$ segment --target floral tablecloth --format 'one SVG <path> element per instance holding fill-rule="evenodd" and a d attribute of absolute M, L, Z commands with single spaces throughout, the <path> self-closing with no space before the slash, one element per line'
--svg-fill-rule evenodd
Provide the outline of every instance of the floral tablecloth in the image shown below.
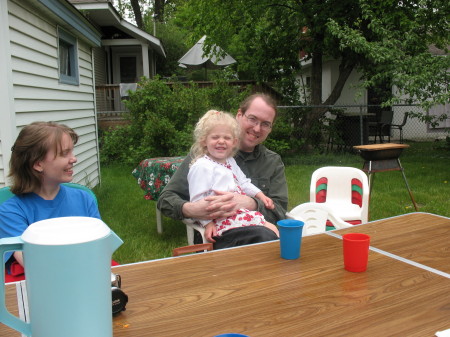
<path fill-rule="evenodd" d="M 144 198 L 148 200 L 158 200 L 159 197 L 162 191 L 185 158 L 186 157 L 163 157 L 146 159 L 140 162 L 140 164 L 132 171 L 132 175 L 136 178 L 139 185 L 145 192 Z"/>

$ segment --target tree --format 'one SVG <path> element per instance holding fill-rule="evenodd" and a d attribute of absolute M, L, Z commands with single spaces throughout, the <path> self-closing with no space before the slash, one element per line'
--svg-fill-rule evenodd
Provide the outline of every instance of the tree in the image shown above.
<path fill-rule="evenodd" d="M 173 0 L 119 0 L 117 9 L 122 16 L 135 22 L 139 28 L 160 39 L 163 43 L 166 54 L 166 57 L 163 57 L 158 54 L 154 55 L 157 59 L 157 73 L 162 76 L 167 77 L 180 74 L 181 70 L 178 66 L 177 60 L 181 57 L 188 48 L 185 42 L 185 32 L 170 21 L 175 11 L 175 4 Z"/>
<path fill-rule="evenodd" d="M 139 2 L 139 0 L 130 0 L 131 6 L 132 7 L 136 23 L 138 27 L 138 28 L 142 29 L 143 27 L 143 19 L 141 9 Z"/>
<path fill-rule="evenodd" d="M 130 13 L 136 24 L 140 29 L 144 29 L 145 23 L 145 18 L 149 17 L 160 23 L 165 22 L 166 18 L 166 8 L 169 8 L 169 13 L 171 12 L 170 10 L 173 9 L 173 0 L 118 0 L 118 8 L 119 12 L 123 17 L 125 13 L 131 11 L 132 13 Z"/>
<path fill-rule="evenodd" d="M 300 69 L 299 51 L 303 51 L 311 61 L 312 67 L 310 103 L 316 107 L 303 117 L 301 135 L 305 139 L 310 139 L 314 126 L 328 109 L 324 106 L 334 104 L 339 97 L 346 81 L 353 69 L 358 68 L 364 75 L 366 87 L 388 82 L 398 87 L 401 93 L 417 99 L 440 102 L 448 96 L 448 57 L 436 58 L 427 52 L 429 45 L 435 44 L 443 48 L 449 44 L 448 25 L 448 5 L 446 0 L 410 0 L 405 2 L 388 0 L 369 1 L 363 0 L 245 0 L 189 0 L 178 6 L 177 20 L 192 31 L 192 42 L 205 34 L 209 37 L 206 41 L 207 47 L 217 43 L 237 59 L 237 70 L 241 78 L 249 78 L 261 81 L 279 81 L 294 78 Z M 328 97 L 322 98 L 322 64 L 325 57 L 340 60 L 339 75 L 333 90 Z"/>
<path fill-rule="evenodd" d="M 385 103 L 391 104 L 405 101 L 409 103 L 420 102 L 425 109 L 437 104 L 446 104 L 449 100 L 450 60 L 447 55 L 449 43 L 449 28 L 448 19 L 449 11 L 448 2 L 439 0 L 431 1 L 389 2 L 382 2 L 382 5 L 374 6 L 372 2 L 365 0 L 360 0 L 362 19 L 368 23 L 366 29 L 370 34 L 363 35 L 361 28 L 340 25 L 332 19 L 327 24 L 332 35 L 339 39 L 341 48 L 348 49 L 368 60 L 360 66 L 365 75 L 364 87 L 377 85 L 388 79 L 392 86 L 398 87 L 398 93 Z"/>

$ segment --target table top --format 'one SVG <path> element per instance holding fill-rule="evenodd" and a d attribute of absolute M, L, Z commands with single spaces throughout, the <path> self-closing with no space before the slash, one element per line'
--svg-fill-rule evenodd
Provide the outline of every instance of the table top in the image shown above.
<path fill-rule="evenodd" d="M 132 175 L 136 178 L 139 185 L 145 192 L 144 198 L 148 200 L 158 200 L 159 197 L 162 191 L 185 158 L 186 157 L 181 156 L 179 157 L 162 157 L 145 159 L 132 171 Z"/>
<path fill-rule="evenodd" d="M 381 150 L 394 149 L 407 148 L 410 146 L 406 144 L 387 143 L 383 143 L 381 144 L 375 144 L 363 145 L 353 146 L 354 149 L 365 151 L 377 151 Z"/>
<path fill-rule="evenodd" d="M 279 257 L 279 241 L 115 267 L 113 271 L 122 276 L 122 288 L 130 298 L 126 310 L 113 319 L 114 337 L 137 336 L 214 336 L 220 333 L 231 332 L 246 334 L 252 337 L 265 336 L 434 336 L 435 332 L 450 328 L 450 279 L 420 265 L 413 265 L 379 250 L 396 252 L 425 264 L 437 257 L 435 267 L 444 268 L 444 257 L 450 258 L 450 251 L 444 247 L 450 226 L 450 219 L 425 213 L 413 213 L 346 229 L 303 238 L 301 257 L 297 260 L 284 260 Z M 347 231 L 366 232 L 371 235 L 368 270 L 362 274 L 344 271 L 340 235 Z M 0 336 L 15 336 L 3 324 L 0 328 Z M 8 285 L 7 299 L 14 302 L 14 286 Z"/>
<path fill-rule="evenodd" d="M 349 232 L 364 233 L 370 235 L 371 239 L 370 245 L 385 252 L 397 255 L 397 257 L 418 263 L 430 268 L 436 269 L 450 275 L 450 250 L 449 246 L 450 236 L 450 218 L 438 216 L 425 213 L 411 213 L 404 215 L 386 219 L 367 224 L 363 226 L 358 225 L 348 229 L 339 230 L 333 232 L 340 235 Z"/>

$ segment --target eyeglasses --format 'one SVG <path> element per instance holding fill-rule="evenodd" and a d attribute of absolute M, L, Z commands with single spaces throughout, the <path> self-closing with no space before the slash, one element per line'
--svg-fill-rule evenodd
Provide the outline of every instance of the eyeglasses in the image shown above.
<path fill-rule="evenodd" d="M 262 122 L 258 120 L 255 116 L 251 115 L 248 116 L 244 114 L 244 115 L 250 124 L 255 127 L 256 126 L 260 125 L 261 130 L 267 131 L 271 129 L 272 127 L 272 123 L 267 121 Z"/>

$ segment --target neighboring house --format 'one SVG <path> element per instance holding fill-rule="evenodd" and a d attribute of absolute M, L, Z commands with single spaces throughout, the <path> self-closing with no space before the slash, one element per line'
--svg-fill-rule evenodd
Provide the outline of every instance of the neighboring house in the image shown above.
<path fill-rule="evenodd" d="M 446 114 L 448 119 L 442 122 L 435 128 L 424 122 L 420 121 L 416 118 L 407 122 L 403 129 L 403 136 L 407 139 L 426 139 L 445 138 L 450 127 L 450 104 L 433 107 L 428 113 L 429 115 L 438 116 Z M 366 106 L 369 105 L 369 111 L 371 105 L 379 104 L 380 102 L 374 93 L 361 88 L 360 72 L 354 69 L 345 84 L 341 94 L 335 105 L 338 106 L 354 106 L 345 108 L 350 112 L 360 112 L 358 105 Z M 322 83 L 322 101 L 325 101 L 331 92 L 338 78 L 339 72 L 339 60 L 327 59 L 323 60 Z M 397 106 L 393 107 L 394 113 L 393 124 L 402 124 L 404 112 L 410 111 L 419 112 L 425 114 L 424 110 L 417 106 Z M 302 61 L 302 74 L 297 75 L 298 80 L 305 86 L 307 95 L 309 94 L 307 91 L 310 85 L 311 71 L 311 60 Z M 430 52 L 437 56 L 444 56 L 441 51 L 430 48 Z M 393 130 L 393 139 L 396 140 L 400 137 L 398 130 Z M 395 92 L 395 88 L 387 88 L 388 91 Z"/>
<path fill-rule="evenodd" d="M 97 116 L 95 111 L 110 108 L 117 110 L 121 109 L 120 83 L 135 83 L 140 76 L 153 77 L 155 70 L 155 53 L 166 56 L 159 40 L 121 19 L 109 1 L 80 1 L 54 0 L 0 0 L 0 102 L 2 109 L 0 113 L 0 187 L 8 184 L 7 177 L 9 169 L 10 150 L 21 128 L 34 121 L 54 121 L 66 124 L 74 129 L 80 137 L 75 149 L 78 162 L 75 167 L 74 181 L 93 187 L 99 183 L 100 177 Z M 96 91 L 99 97 L 96 102 Z"/>
<path fill-rule="evenodd" d="M 134 90 L 141 77 L 152 78 L 156 73 L 156 56 L 165 57 L 165 52 L 160 40 L 124 20 L 114 8 L 112 1 L 104 0 L 68 0 L 81 12 L 101 31 L 101 46 L 94 48 L 95 62 L 95 81 L 97 101 L 97 112 L 125 111 L 122 100 L 127 94 L 128 89 Z"/>

